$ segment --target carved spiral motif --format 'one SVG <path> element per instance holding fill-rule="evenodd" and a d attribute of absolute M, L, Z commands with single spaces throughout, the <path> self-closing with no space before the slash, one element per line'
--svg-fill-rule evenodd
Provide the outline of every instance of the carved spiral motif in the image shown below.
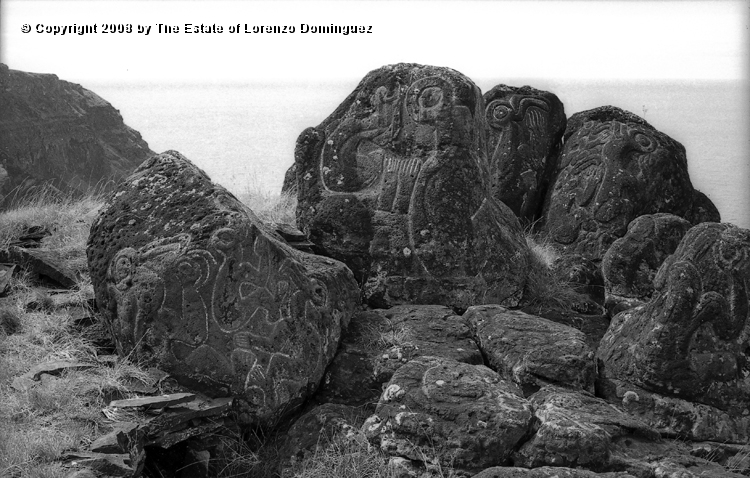
<path fill-rule="evenodd" d="M 648 135 L 642 132 L 636 132 L 633 136 L 634 142 L 638 145 L 642 152 L 646 153 L 651 152 L 655 150 L 657 145 L 656 141 Z"/>

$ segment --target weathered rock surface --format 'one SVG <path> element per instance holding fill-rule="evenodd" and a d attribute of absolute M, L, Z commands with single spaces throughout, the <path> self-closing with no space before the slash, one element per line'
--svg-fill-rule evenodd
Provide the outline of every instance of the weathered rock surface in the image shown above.
<path fill-rule="evenodd" d="M 338 345 L 342 327 L 347 323 L 358 300 L 358 289 L 349 269 L 337 261 L 296 251 L 271 236 L 252 212 L 178 153 L 169 151 L 144 162 L 110 198 L 92 227 L 87 250 L 89 266 L 98 304 L 115 337 L 119 353 L 163 369 L 185 386 L 211 396 L 234 396 L 243 423 L 265 423 L 294 408 L 315 390 Z"/>
<path fill-rule="evenodd" d="M 512 311 L 499 306 L 471 306 L 462 317 L 472 326 L 479 347 L 487 358 L 490 366 L 506 379 L 511 380 L 522 389 L 526 397 L 548 384 L 555 384 L 593 392 L 595 376 L 594 352 L 586 344 L 586 336 L 581 332 L 571 327 L 519 311 Z"/>
<path fill-rule="evenodd" d="M 640 418 L 650 426 L 657 430 L 662 436 L 697 441 L 717 441 L 727 444 L 744 444 L 750 440 L 750 415 L 731 415 L 724 410 L 707 405 L 647 391 L 640 387 L 620 380 L 609 380 L 600 388 L 609 400 L 615 400 L 621 403 L 623 409 L 632 415 Z"/>
<path fill-rule="evenodd" d="M 641 216 L 630 222 L 626 235 L 615 241 L 603 257 L 601 268 L 604 276 L 608 307 L 611 310 L 624 300 L 633 299 L 647 302 L 654 290 L 653 281 L 659 268 L 667 257 L 674 252 L 691 225 L 686 219 L 670 214 L 661 213 Z"/>
<path fill-rule="evenodd" d="M 44 251 L 24 248 L 15 246 L 11 246 L 6 249 L 0 249 L 0 262 L 15 264 L 28 273 L 30 278 L 36 282 L 49 283 L 66 288 L 73 288 L 77 286 L 78 282 L 78 278 L 75 272 L 68 267 L 62 260 L 48 251 Z"/>
<path fill-rule="evenodd" d="M 660 440 L 659 433 L 640 420 L 631 416 L 601 399 L 585 392 L 571 391 L 554 387 L 546 387 L 529 398 L 537 420 L 535 435 L 520 448 L 513 456 L 514 465 L 531 468 L 550 466 L 580 467 L 597 471 L 608 471 L 612 461 L 612 454 L 616 449 L 614 441 L 619 438 L 627 436 L 653 441 Z"/>
<path fill-rule="evenodd" d="M 132 408 L 157 409 L 180 404 L 192 401 L 196 398 L 195 394 L 189 393 L 176 393 L 167 395 L 151 397 L 143 397 L 130 399 L 116 400 L 111 402 L 109 406 L 120 408 Z"/>
<path fill-rule="evenodd" d="M 154 154 L 138 132 L 125 125 L 119 112 L 101 97 L 79 85 L 58 79 L 56 75 L 30 73 L 9 69 L 5 64 L 0 64 L 0 195 L 0 201 L 15 188 L 21 195 L 32 187 L 48 184 L 64 192 L 87 192 L 95 186 L 106 187 L 108 181 L 119 181 L 129 174 L 143 161 Z"/>
<path fill-rule="evenodd" d="M 488 150 L 490 189 L 491 195 L 508 206 L 518 217 L 527 222 L 532 222 L 540 216 L 544 198 L 566 124 L 564 107 L 556 95 L 527 86 L 519 87 L 497 85 L 484 94 L 485 112 L 488 129 Z"/>
<path fill-rule="evenodd" d="M 342 338 L 342 344 L 336 356 L 326 372 L 325 378 L 315 398 L 320 401 L 361 405 L 369 403 L 376 403 L 382 391 L 382 385 L 389 381 L 396 370 L 409 360 L 426 355 L 448 358 L 467 364 L 483 364 L 482 355 L 473 339 L 473 334 L 463 319 L 447 307 L 430 305 L 402 305 L 385 310 L 379 309 L 360 312 L 354 315 L 347 330 Z"/>
<path fill-rule="evenodd" d="M 322 382 L 315 396 L 316 401 L 320 403 L 331 403 L 358 406 L 376 403 L 382 391 L 382 384 L 388 381 L 391 377 L 380 377 L 375 374 L 376 362 L 382 359 L 384 346 L 380 341 L 380 331 L 387 329 L 388 325 L 383 316 L 373 311 L 366 310 L 355 313 L 352 318 L 347 329 L 343 333 L 338 351 L 327 369 Z"/>
<path fill-rule="evenodd" d="M 695 191 L 689 178 L 684 146 L 655 129 L 641 118 L 631 113 L 612 106 L 606 106 L 574 114 L 569 120 L 564 136 L 564 145 L 558 162 L 554 183 L 545 203 L 542 231 L 570 252 L 576 252 L 598 261 L 615 240 L 625 235 L 629 223 L 638 216 L 659 213 L 670 213 L 687 219 L 694 224 L 706 221 L 719 221 L 718 213 L 707 198 Z"/>
<path fill-rule="evenodd" d="M 604 376 L 630 382 L 652 391 L 681 397 L 729 410 L 742 411 L 749 405 L 750 381 L 744 380 L 748 367 L 745 352 L 748 346 L 747 322 L 750 317 L 749 289 L 750 275 L 750 231 L 727 224 L 704 223 L 689 230 L 673 255 L 664 262 L 654 281 L 655 294 L 648 304 L 617 315 L 602 341 L 599 357 L 604 365 Z"/>
<path fill-rule="evenodd" d="M 591 471 L 580 469 L 552 466 L 546 466 L 533 469 L 522 468 L 518 467 L 495 467 L 489 468 L 473 476 L 472 478 L 637 478 L 626 472 L 619 472 L 597 473 Z"/>
<path fill-rule="evenodd" d="M 463 308 L 479 303 L 515 304 L 520 300 L 526 278 L 528 251 L 517 219 L 509 208 L 491 198 L 485 181 L 488 167 L 485 138 L 486 120 L 481 93 L 471 80 L 452 69 L 399 63 L 370 72 L 347 99 L 319 127 L 306 129 L 298 139 L 295 154 L 298 194 L 297 224 L 329 255 L 345 262 L 364 286 L 364 295 L 375 307 L 404 303 L 437 304 Z"/>
<path fill-rule="evenodd" d="M 516 446 L 528 432 L 531 425 L 531 409 L 518 388 L 485 366 L 460 363 L 453 360 L 433 357 L 420 357 L 407 363 L 396 372 L 382 395 L 375 414 L 367 419 L 362 428 L 368 439 L 390 455 L 451 467 L 461 471 L 477 472 L 485 468 L 501 464 L 508 458 Z"/>
<path fill-rule="evenodd" d="M 613 320 L 601 343 L 597 354 L 602 391 L 610 396 L 614 396 L 613 380 L 628 383 L 649 391 L 706 405 L 728 413 L 715 424 L 716 430 L 727 426 L 727 420 L 737 420 L 747 414 L 750 406 L 750 364 L 746 355 L 750 348 L 749 325 L 750 313 L 750 231 L 727 224 L 703 223 L 690 229 L 674 253 L 665 260 L 654 279 L 655 292 L 648 303 L 618 314 Z"/>

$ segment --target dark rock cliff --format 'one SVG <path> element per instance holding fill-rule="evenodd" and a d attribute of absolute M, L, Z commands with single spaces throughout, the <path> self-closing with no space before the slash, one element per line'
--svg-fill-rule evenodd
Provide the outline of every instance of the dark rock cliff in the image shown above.
<path fill-rule="evenodd" d="M 106 187 L 107 181 L 119 181 L 128 175 L 143 161 L 154 154 L 138 132 L 124 124 L 121 115 L 112 105 L 94 93 L 77 84 L 61 80 L 56 75 L 31 73 L 9 69 L 7 65 L 0 64 L 0 202 L 5 203 L 35 187 L 46 184 L 66 193 L 86 192 L 94 186 Z"/>

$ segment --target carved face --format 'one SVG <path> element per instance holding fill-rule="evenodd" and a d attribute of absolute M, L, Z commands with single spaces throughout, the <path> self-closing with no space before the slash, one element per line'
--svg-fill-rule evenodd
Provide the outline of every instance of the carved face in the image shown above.
<path fill-rule="evenodd" d="M 576 251 L 600 259 L 614 240 L 624 235 L 630 221 L 641 215 L 665 212 L 683 215 L 690 205 L 692 188 L 687 172 L 684 149 L 665 135 L 646 125 L 611 120 L 607 121 L 588 121 L 565 141 L 556 181 L 550 197 L 545 228 L 558 243 L 569 245 Z"/>
<path fill-rule="evenodd" d="M 470 149 L 473 142 L 479 139 L 481 128 L 475 128 L 474 110 L 478 102 L 478 89 L 457 74 L 437 76 L 429 68 L 395 71 L 385 77 L 377 77 L 369 84 L 361 85 L 358 93 L 352 100 L 344 117 L 329 125 L 320 158 L 321 177 L 324 187 L 331 192 L 353 192 L 379 197 L 378 209 L 404 213 L 408 210 L 408 201 L 416 179 L 425 162 L 440 148 L 451 146 Z"/>
<path fill-rule="evenodd" d="M 558 142 L 565 124 L 565 116 L 562 104 L 553 94 L 528 87 L 517 88 L 499 84 L 485 95 L 485 118 L 488 128 L 489 189 L 492 196 L 508 205 L 518 217 L 533 221 L 540 211 L 547 179 L 546 173 L 548 163 L 556 153 Z"/>

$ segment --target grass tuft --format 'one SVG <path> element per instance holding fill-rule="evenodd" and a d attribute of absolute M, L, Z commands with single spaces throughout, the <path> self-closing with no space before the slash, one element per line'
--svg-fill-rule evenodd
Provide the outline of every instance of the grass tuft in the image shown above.
<path fill-rule="evenodd" d="M 556 272 L 553 265 L 561 257 L 561 253 L 549 242 L 539 237 L 527 233 L 526 240 L 531 252 L 529 264 L 529 270 L 524 299 L 526 305 L 542 309 L 573 310 L 575 306 L 587 302 L 589 298 L 575 289 L 575 285 L 570 282 L 568 278 L 564 276 L 563 271 Z"/>
<path fill-rule="evenodd" d="M 326 447 L 320 447 L 306 459 L 294 464 L 293 469 L 295 478 L 394 478 L 398 476 L 388 467 L 388 458 L 377 449 L 368 443 L 365 437 L 360 434 L 350 438 L 337 437 Z"/>
<path fill-rule="evenodd" d="M 263 191 L 258 188 L 249 188 L 243 193 L 238 195 L 238 199 L 255 213 L 264 223 L 271 224 L 288 224 L 296 227 L 296 215 L 297 199 L 296 195 L 285 193 L 274 194 Z"/>
<path fill-rule="evenodd" d="M 97 195 L 75 199 L 69 196 L 43 195 L 28 197 L 11 209 L 0 214 L 0 249 L 6 248 L 33 226 L 42 226 L 53 234 L 42 239 L 40 249 L 54 252 L 56 256 L 74 271 L 79 272 L 87 270 L 85 247 L 91 223 L 104 202 L 102 197 Z"/>

